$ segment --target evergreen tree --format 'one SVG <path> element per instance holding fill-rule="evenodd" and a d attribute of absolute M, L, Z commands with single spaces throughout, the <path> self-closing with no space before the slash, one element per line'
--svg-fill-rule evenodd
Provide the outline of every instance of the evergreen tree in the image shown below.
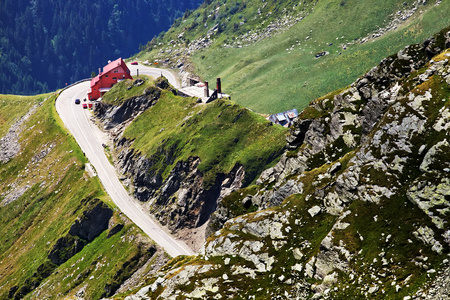
<path fill-rule="evenodd" d="M 175 19 L 182 16 L 184 11 L 195 8 L 201 4 L 201 0 L 162 1 L 150 0 L 48 0 L 44 1 L 34 0 L 0 0 L 0 93 L 33 94 L 51 91 L 64 86 L 66 82 L 71 82 L 89 77 L 91 70 L 95 70 L 105 65 L 108 60 L 116 59 L 118 56 L 127 57 L 139 51 L 139 44 L 144 45 L 160 32 L 169 28 Z"/>

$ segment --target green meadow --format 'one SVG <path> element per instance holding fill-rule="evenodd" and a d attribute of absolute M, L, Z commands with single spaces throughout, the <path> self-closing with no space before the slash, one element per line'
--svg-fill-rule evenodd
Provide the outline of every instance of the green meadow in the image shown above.
<path fill-rule="evenodd" d="M 346 86 L 376 65 L 384 58 L 413 43 L 421 42 L 450 24 L 448 16 L 450 5 L 449 1 L 442 1 L 438 7 L 433 0 L 424 5 L 420 5 L 413 16 L 396 28 L 377 38 L 361 43 L 361 39 L 387 26 L 389 22 L 398 11 L 410 8 L 415 1 L 410 0 L 404 1 L 393 0 L 379 1 L 333 0 L 296 2 L 288 1 L 267 1 L 264 6 L 261 2 L 247 1 L 242 2 L 218 0 L 202 6 L 175 23 L 165 35 L 161 35 L 149 44 L 147 49 L 140 53 L 137 57 L 143 60 L 161 57 L 158 53 L 170 40 L 188 42 L 205 34 L 214 24 L 219 24 L 219 33 L 212 36 L 215 41 L 209 49 L 198 52 L 190 58 L 193 64 L 193 70 L 204 80 L 214 81 L 216 77 L 221 77 L 224 92 L 230 94 L 237 103 L 261 113 L 274 113 L 294 108 L 301 110 L 305 108 L 310 101 L 327 93 Z M 242 34 L 259 30 L 286 12 L 290 12 L 305 15 L 302 20 L 287 30 L 249 46 L 226 48 L 224 44 L 230 45 L 237 41 Z M 327 51 L 329 55 L 315 58 L 315 53 Z M 262 7 L 260 16 L 255 12 Z"/>

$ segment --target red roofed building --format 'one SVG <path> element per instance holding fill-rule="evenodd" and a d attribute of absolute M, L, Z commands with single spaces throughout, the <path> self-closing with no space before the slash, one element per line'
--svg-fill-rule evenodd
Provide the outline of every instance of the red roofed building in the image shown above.
<path fill-rule="evenodd" d="M 89 100 L 95 100 L 103 96 L 113 85 L 122 80 L 127 79 L 133 79 L 128 68 L 122 58 L 116 60 L 109 63 L 103 69 L 101 73 L 91 80 L 90 87 L 90 91 L 88 95 Z"/>

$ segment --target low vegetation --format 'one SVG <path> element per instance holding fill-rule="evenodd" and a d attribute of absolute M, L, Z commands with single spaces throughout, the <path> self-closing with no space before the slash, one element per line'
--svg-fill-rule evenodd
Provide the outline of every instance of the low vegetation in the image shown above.
<path fill-rule="evenodd" d="M 398 51 L 409 44 L 423 41 L 429 36 L 450 24 L 447 16 L 450 6 L 449 1 L 443 1 L 438 5 L 433 1 L 428 1 L 423 5 L 411 0 L 405 1 L 391 0 L 375 5 L 370 1 L 301 1 L 288 1 L 242 2 L 218 0 L 206 2 L 199 8 L 175 22 L 169 31 L 150 42 L 146 50 L 136 56 L 142 60 L 164 60 L 170 58 L 177 48 L 192 46 L 194 40 L 200 44 L 212 43 L 209 47 L 201 48 L 188 58 L 195 67 L 188 67 L 206 81 L 221 76 L 224 91 L 231 95 L 241 105 L 262 113 L 275 113 L 294 108 L 301 110 L 313 99 L 332 91 L 346 86 L 385 57 Z M 265 31 L 270 23 L 274 24 L 268 38 L 255 42 L 249 40 L 251 36 Z M 373 35 L 379 35 L 379 28 L 394 28 L 390 22 L 396 19 L 400 22 L 392 31 L 385 30 L 379 38 L 369 38 Z M 207 41 L 200 42 L 216 24 L 220 25 Z M 401 21 L 407 11 L 411 11 L 416 4 L 415 13 L 405 21 Z M 304 18 L 288 29 L 286 27 L 294 17 Z M 325 51 L 330 54 L 316 59 L 315 54 Z M 279 19 L 284 20 L 282 16 L 293 16 L 277 24 Z M 175 56 L 173 64 L 179 60 L 179 56 Z M 364 17 L 358 17 L 361 13 L 364 12 Z"/>
<path fill-rule="evenodd" d="M 140 75 L 139 77 L 135 77 L 134 80 L 127 80 L 120 84 L 115 85 L 114 88 L 109 91 L 103 96 L 102 101 L 108 104 L 116 105 L 120 105 L 130 98 L 143 95 L 146 90 L 150 91 L 155 88 L 154 78 L 146 75 Z"/>
<path fill-rule="evenodd" d="M 33 105 L 41 103 L 46 98 L 50 96 L 50 94 L 44 94 L 46 95 L 34 96 L 27 96 L 5 95 L 0 95 L 0 137 L 3 137 L 17 119 L 21 117 L 27 113 Z"/>
<path fill-rule="evenodd" d="M 405 50 L 413 57 L 406 59 L 400 53 L 383 60 L 380 65 L 345 89 L 331 93 L 312 102 L 291 128 L 288 145 L 290 149 L 273 169 L 264 172 L 257 184 L 235 191 L 223 199 L 212 218 L 220 212 L 223 227 L 208 238 L 199 256 L 188 260 L 174 262 L 166 273 L 147 281 L 151 288 L 147 295 L 153 299 L 164 299 L 173 295 L 189 298 L 199 295 L 204 298 L 220 297 L 224 298 L 281 299 L 375 299 L 444 298 L 448 295 L 449 253 L 449 192 L 448 129 L 450 94 L 450 69 L 448 49 L 432 57 L 448 45 L 449 27 L 436 34 L 430 48 L 419 45 L 411 45 Z M 400 66 L 418 62 L 418 68 L 406 67 L 402 75 Z M 297 139 L 302 133 L 306 136 L 298 146 Z M 376 120 L 367 126 L 366 120 Z"/>
<path fill-rule="evenodd" d="M 133 141 L 132 147 L 141 152 L 147 157 L 152 157 L 155 162 L 153 171 L 158 170 L 166 177 L 178 161 L 185 161 L 190 157 L 199 157 L 201 161 L 198 169 L 204 174 L 206 185 L 214 182 L 215 176 L 219 173 L 227 173 L 238 164 L 244 166 L 246 171 L 246 184 L 251 183 L 259 173 L 279 156 L 284 146 L 285 135 L 287 130 L 280 126 L 274 126 L 264 118 L 237 104 L 226 99 L 219 99 L 207 105 L 197 104 L 197 99 L 175 96 L 171 91 L 163 90 L 159 101 L 155 105 L 138 116 L 124 132 L 123 137 Z"/>
<path fill-rule="evenodd" d="M 19 141 L 20 151 L 8 163 L 0 163 L 0 203 L 7 199 L 13 200 L 7 204 L 0 204 L 0 226 L 2 234 L 0 240 L 0 299 L 36 299 L 40 298 L 57 299 L 76 294 L 82 287 L 84 296 L 90 299 L 98 299 L 104 296 L 111 296 L 118 286 L 153 255 L 148 249 L 155 249 L 147 237 L 118 212 L 105 194 L 97 177 L 90 177 L 85 170 L 86 159 L 73 138 L 67 134 L 54 108 L 55 94 L 23 98 L 18 96 L 0 96 L 2 123 L 2 133 L 34 104 L 40 105 L 22 125 Z M 94 198 L 99 198 L 110 206 L 114 211 L 111 224 L 124 224 L 122 229 L 109 237 L 107 230 L 72 256 L 63 254 L 70 259 L 60 265 L 53 264 L 49 258 L 50 251 L 58 244 L 57 240 L 67 235 L 74 221 L 81 218 Z"/>

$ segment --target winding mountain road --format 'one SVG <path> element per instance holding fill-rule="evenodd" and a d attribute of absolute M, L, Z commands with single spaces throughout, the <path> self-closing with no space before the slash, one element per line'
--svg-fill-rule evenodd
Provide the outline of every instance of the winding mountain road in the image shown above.
<path fill-rule="evenodd" d="M 152 239 L 164 249 L 170 256 L 174 257 L 180 255 L 193 255 L 194 253 L 185 243 L 174 238 L 168 233 L 144 211 L 138 201 L 129 195 L 119 180 L 115 168 L 111 165 L 106 156 L 102 144 L 102 135 L 106 135 L 100 129 L 89 121 L 89 112 L 80 105 L 75 104 L 75 99 L 82 99 L 87 98 L 87 94 L 90 87 L 90 82 L 86 81 L 67 88 L 61 93 L 56 102 L 56 109 L 65 125 L 73 135 L 88 159 L 95 169 L 106 191 L 120 210 L 125 214 Z M 136 69 L 139 68 L 139 74 L 145 74 L 157 77 L 163 74 L 174 87 L 180 87 L 175 76 L 167 70 L 165 70 L 141 66 L 129 66 L 133 76 L 135 75 Z"/>
<path fill-rule="evenodd" d="M 140 65 L 135 65 L 127 64 L 127 65 L 130 70 L 132 76 L 138 75 L 137 74 L 138 70 L 139 71 L 139 75 L 148 75 L 156 78 L 161 76 L 162 75 L 167 78 L 170 84 L 178 90 L 181 86 L 178 80 L 174 74 L 168 70 L 151 67 L 146 66 L 139 64 Z"/>

